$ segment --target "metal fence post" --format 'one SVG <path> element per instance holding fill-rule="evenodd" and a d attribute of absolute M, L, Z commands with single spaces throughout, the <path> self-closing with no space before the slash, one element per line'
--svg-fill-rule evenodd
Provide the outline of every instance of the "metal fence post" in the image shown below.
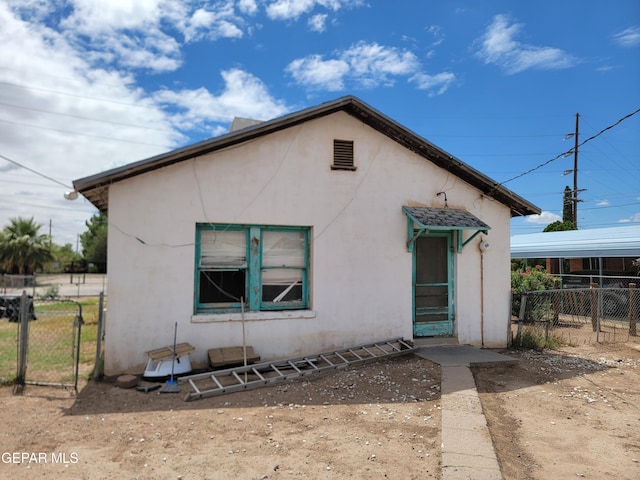
<path fill-rule="evenodd" d="M 82 314 L 82 306 L 79 302 L 75 302 L 78 308 L 78 313 L 74 320 L 73 331 L 75 336 L 74 352 L 75 356 L 74 383 L 74 390 L 77 392 L 78 381 L 81 343 L 82 326 L 84 322 Z"/>
<path fill-rule="evenodd" d="M 558 288 L 559 286 L 557 281 L 556 283 L 556 288 L 550 294 L 552 297 L 551 301 L 553 313 L 553 326 L 557 326 L 559 322 L 560 313 L 562 309 L 562 295 L 557 293 Z"/>
<path fill-rule="evenodd" d="M 636 303 L 636 283 L 629 283 L 629 315 L 628 313 L 629 320 L 629 336 L 637 336 L 637 326 Z"/>
<path fill-rule="evenodd" d="M 521 302 L 518 320 L 517 335 L 519 338 L 521 334 L 522 324 L 523 320 L 524 321 L 526 309 L 527 299 L 527 294 L 528 293 L 524 292 L 521 295 Z"/>
<path fill-rule="evenodd" d="M 598 325 L 598 293 L 597 289 L 598 285 L 597 283 L 590 283 L 590 292 L 591 314 L 591 320 L 593 332 L 599 332 Z"/>
<path fill-rule="evenodd" d="M 17 393 L 21 393 L 26 381 L 27 359 L 28 342 L 29 332 L 29 311 L 27 301 L 27 293 L 24 289 L 20 301 L 20 310 L 19 315 L 20 323 L 17 370 L 16 383 L 18 387 L 16 391 Z"/>
<path fill-rule="evenodd" d="M 94 367 L 93 378 L 95 380 L 100 380 L 103 376 L 101 364 L 102 350 L 102 339 L 104 324 L 104 291 L 102 291 L 99 296 L 98 315 L 97 335 L 95 363 Z"/>

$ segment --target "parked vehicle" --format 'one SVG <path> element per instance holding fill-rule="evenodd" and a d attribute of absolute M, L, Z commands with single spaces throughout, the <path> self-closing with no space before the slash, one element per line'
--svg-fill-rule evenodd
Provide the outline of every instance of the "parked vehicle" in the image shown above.
<path fill-rule="evenodd" d="M 600 313 L 605 318 L 615 318 L 624 319 L 628 318 L 629 298 L 629 284 L 634 280 L 629 272 L 619 271 L 603 271 L 601 275 L 600 270 L 580 270 L 562 276 L 562 284 L 564 289 L 588 289 L 591 283 L 596 283 L 600 291 L 598 292 L 600 306 L 601 304 Z M 584 310 L 583 314 L 589 315 L 591 310 L 590 306 L 591 296 L 586 294 L 583 302 Z"/>

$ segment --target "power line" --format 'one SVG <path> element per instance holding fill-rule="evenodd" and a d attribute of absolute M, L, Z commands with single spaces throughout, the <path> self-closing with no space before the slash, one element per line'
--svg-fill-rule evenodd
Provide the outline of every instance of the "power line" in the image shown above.
<path fill-rule="evenodd" d="M 578 148 L 582 146 L 623 122 L 625 120 L 640 112 L 640 108 L 623 117 L 614 123 L 601 130 L 573 148 L 556 156 L 553 158 L 529 170 L 516 176 L 502 182 L 496 184 L 495 187 L 501 186 L 507 183 L 529 174 L 561 158 L 564 158 L 570 155 Z"/>
<path fill-rule="evenodd" d="M 78 135 L 88 137 L 134 144 L 158 147 L 167 148 L 167 146 L 147 142 L 143 142 L 112 137 L 101 135 L 88 134 L 83 132 L 73 131 L 49 127 L 27 124 L 0 119 L 0 123 L 4 123 L 19 126 L 54 131 L 74 135 Z"/>
<path fill-rule="evenodd" d="M 110 103 L 145 109 L 152 110 L 156 110 L 156 107 L 152 105 L 145 105 L 115 100 L 106 98 L 102 98 L 83 95 L 49 89 L 26 85 L 20 85 L 12 82 L 4 81 L 0 81 L 0 85 L 4 85 L 10 87 L 24 89 L 38 91 L 77 98 L 92 100 L 100 102 Z"/>
<path fill-rule="evenodd" d="M 104 119 L 100 119 L 66 113 L 61 113 L 48 110 L 35 108 L 0 102 L 0 105 L 12 108 L 20 109 L 55 115 L 83 120 L 87 120 L 120 126 L 124 126 L 142 129 L 159 131 L 162 132 L 175 133 L 169 129 L 164 129 L 147 126 L 143 126 L 129 123 L 117 122 Z"/>
<path fill-rule="evenodd" d="M 74 188 L 44 174 L 24 165 L 5 156 L 0 154 L 0 158 L 1 158 L 19 167 L 27 170 L 43 178 L 47 179 L 60 185 L 68 189 L 74 190 L 72 189 Z"/>

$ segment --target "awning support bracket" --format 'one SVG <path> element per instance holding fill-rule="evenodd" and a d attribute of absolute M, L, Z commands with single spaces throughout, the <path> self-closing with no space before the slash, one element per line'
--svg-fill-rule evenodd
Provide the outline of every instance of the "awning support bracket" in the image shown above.
<path fill-rule="evenodd" d="M 470 236 L 467 240 L 463 241 L 462 240 L 462 232 L 460 229 L 458 235 L 457 234 L 458 240 L 457 244 L 458 242 L 457 249 L 458 253 L 461 253 L 463 248 L 470 242 L 478 235 L 481 233 L 486 233 L 486 230 L 478 230 Z"/>
<path fill-rule="evenodd" d="M 408 252 L 413 252 L 416 239 L 428 231 L 426 228 L 422 228 L 414 229 L 414 223 L 410 217 L 407 217 L 408 223 L 408 239 L 406 243 Z"/>

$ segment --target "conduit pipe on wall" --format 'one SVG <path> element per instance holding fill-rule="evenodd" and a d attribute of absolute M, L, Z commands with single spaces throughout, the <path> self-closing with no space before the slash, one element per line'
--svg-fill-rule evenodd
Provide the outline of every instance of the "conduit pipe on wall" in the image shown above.
<path fill-rule="evenodd" d="M 481 326 L 481 346 L 484 347 L 484 254 L 489 248 L 490 244 L 482 238 L 479 244 L 480 254 L 480 298 L 481 306 L 480 304 L 481 316 L 480 320 Z"/>

